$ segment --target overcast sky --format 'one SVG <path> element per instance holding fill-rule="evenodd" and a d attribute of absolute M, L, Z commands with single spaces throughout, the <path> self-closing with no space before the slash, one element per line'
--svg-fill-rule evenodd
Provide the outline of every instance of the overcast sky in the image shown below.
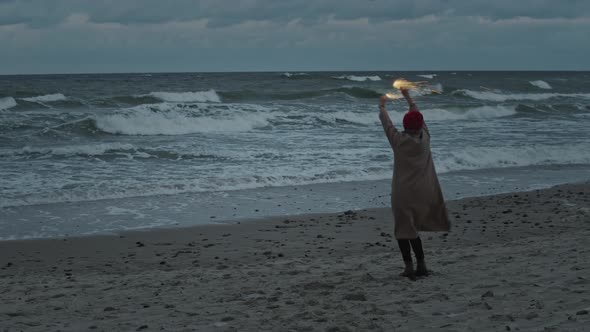
<path fill-rule="evenodd" d="M 383 70 L 590 70 L 590 0 L 425 0 L 421 1 L 403 0 L 176 0 L 0 0 L 0 74 L 104 72 L 216 71 Z"/>

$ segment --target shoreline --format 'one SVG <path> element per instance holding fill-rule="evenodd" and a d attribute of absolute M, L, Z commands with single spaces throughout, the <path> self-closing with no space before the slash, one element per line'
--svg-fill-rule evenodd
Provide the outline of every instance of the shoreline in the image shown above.
<path fill-rule="evenodd" d="M 379 331 L 443 330 L 490 331 L 513 329 L 582 331 L 590 321 L 588 292 L 590 269 L 590 250 L 585 244 L 590 236 L 590 182 L 584 182 L 545 189 L 447 201 L 452 224 L 451 233 L 422 233 L 427 263 L 434 273 L 415 282 L 399 277 L 403 264 L 395 242 L 389 207 L 346 212 L 262 218 L 246 222 L 124 232 L 117 235 L 99 235 L 67 238 L 0 241 L 0 287 L 4 303 L 0 310 L 0 329 L 36 331 L 57 330 L 75 331 L 146 330 L 246 331 L 255 330 L 334 331 L 374 330 Z"/>
<path fill-rule="evenodd" d="M 269 187 L 222 192 L 186 193 L 182 194 L 46 204 L 0 208 L 0 226 L 1 242 L 26 239 L 59 238 L 80 236 L 115 235 L 132 230 L 148 231 L 169 228 L 181 228 L 205 225 L 245 222 L 267 218 L 295 217 L 300 215 L 340 213 L 344 211 L 390 207 L 390 179 L 382 180 L 329 183 L 281 187 Z M 590 182 L 590 168 L 580 166 L 560 167 L 549 166 L 467 171 L 452 174 L 446 173 L 438 175 L 447 202 L 458 199 L 549 188 L 558 184 Z"/>

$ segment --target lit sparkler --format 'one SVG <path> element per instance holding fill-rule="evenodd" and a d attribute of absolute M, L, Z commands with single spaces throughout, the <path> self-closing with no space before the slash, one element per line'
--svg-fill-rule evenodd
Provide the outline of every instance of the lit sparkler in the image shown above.
<path fill-rule="evenodd" d="M 393 83 L 393 88 L 397 90 L 405 89 L 408 90 L 416 90 L 422 93 L 427 92 L 439 94 L 443 92 L 435 89 L 430 86 L 428 82 L 424 81 L 411 82 L 403 78 L 398 78 Z M 394 93 L 385 93 L 386 97 L 390 99 L 399 99 L 404 96 Z"/>

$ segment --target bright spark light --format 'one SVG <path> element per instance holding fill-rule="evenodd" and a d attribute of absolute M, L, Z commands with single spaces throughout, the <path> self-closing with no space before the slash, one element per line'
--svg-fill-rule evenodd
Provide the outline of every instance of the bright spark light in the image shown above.
<path fill-rule="evenodd" d="M 407 80 L 403 78 L 398 78 L 393 83 L 393 88 L 401 90 L 402 89 L 411 90 L 415 90 L 423 92 L 427 91 L 433 93 L 441 94 L 443 92 L 432 88 L 429 84 L 429 82 L 423 81 L 412 82 Z M 397 98 L 390 98 L 389 94 L 386 96 L 391 99 L 399 99 Z M 393 93 L 391 96 L 395 96 Z"/>
<path fill-rule="evenodd" d="M 402 94 L 387 93 L 384 95 L 389 99 L 393 100 L 400 99 L 404 96 L 400 95 Z"/>
<path fill-rule="evenodd" d="M 411 82 L 405 79 L 401 78 L 400 79 L 396 79 L 393 83 L 393 87 L 396 89 L 418 89 L 420 88 L 428 85 L 427 82 L 422 81 L 416 82 Z"/>

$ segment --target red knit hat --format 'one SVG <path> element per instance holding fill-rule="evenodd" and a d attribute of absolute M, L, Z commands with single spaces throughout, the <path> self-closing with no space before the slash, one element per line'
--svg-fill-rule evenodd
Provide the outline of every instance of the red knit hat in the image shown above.
<path fill-rule="evenodd" d="M 405 115 L 403 119 L 403 125 L 406 130 L 420 130 L 423 126 L 424 121 L 423 118 L 422 114 L 418 111 L 410 111 L 405 114 Z"/>

